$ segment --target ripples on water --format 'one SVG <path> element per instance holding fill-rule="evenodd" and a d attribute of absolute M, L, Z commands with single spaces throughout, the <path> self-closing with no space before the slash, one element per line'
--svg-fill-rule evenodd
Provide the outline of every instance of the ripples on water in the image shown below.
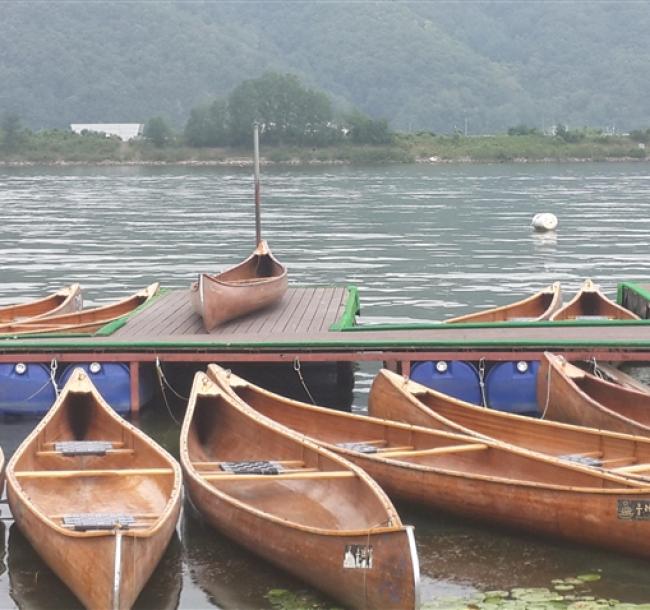
<path fill-rule="evenodd" d="M 410 166 L 406 167 L 264 170 L 262 183 L 263 233 L 276 253 L 289 267 L 292 282 L 302 284 L 353 284 L 360 287 L 363 323 L 406 322 L 444 319 L 478 307 L 507 303 L 560 279 L 568 294 L 590 276 L 612 296 L 618 281 L 650 278 L 647 237 L 650 230 L 650 167 L 646 164 L 578 164 L 566 165 Z M 74 281 L 82 283 L 86 304 L 106 303 L 159 279 L 165 287 L 184 287 L 202 270 L 215 271 L 245 258 L 254 246 L 254 215 L 250 169 L 129 168 L 0 168 L 0 259 L 3 265 L 0 304 L 31 297 Z M 650 601 L 646 562 L 499 532 L 405 509 L 405 520 L 415 523 L 423 575 L 424 599 L 497 587 L 548 586 L 551 579 L 600 568 L 605 572 L 598 594 L 634 601 Z M 138 604 L 141 608 L 267 607 L 263 595 L 270 588 L 301 586 L 186 516 L 165 560 Z M 12 571 L 0 573 L 0 607 L 58 608 L 74 603 L 6 520 L 7 552 L 3 561 Z M 530 229 L 531 216 L 540 211 L 555 213 L 560 222 L 557 235 L 536 235 Z M 355 396 L 362 405 L 377 367 L 365 364 L 357 371 Z M 176 432 L 145 417 L 144 425 L 158 440 Z M 30 425 L 4 426 L 3 437 L 26 433 Z"/>

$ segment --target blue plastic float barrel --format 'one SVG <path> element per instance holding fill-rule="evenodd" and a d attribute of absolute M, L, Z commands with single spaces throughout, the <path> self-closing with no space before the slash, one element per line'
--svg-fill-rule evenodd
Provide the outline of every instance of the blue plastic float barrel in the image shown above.
<path fill-rule="evenodd" d="M 71 376 L 75 368 L 82 368 L 86 373 L 106 402 L 119 414 L 128 414 L 131 410 L 131 384 L 130 367 L 123 363 L 116 363 L 95 362 L 87 363 L 69 364 L 64 370 L 59 382 L 59 387 L 62 388 Z M 139 386 L 140 404 L 144 405 L 152 398 L 154 386 L 152 377 L 140 374 Z"/>
<path fill-rule="evenodd" d="M 478 370 L 471 364 L 463 361 L 441 361 L 423 361 L 412 365 L 410 376 L 412 380 L 443 393 L 464 401 L 478 405 L 482 404 Z"/>
<path fill-rule="evenodd" d="M 536 385 L 539 362 L 535 361 L 508 361 L 494 364 L 488 372 L 485 383 L 487 403 L 489 407 L 497 410 L 520 414 L 535 415 L 539 412 L 536 394 Z"/>
<path fill-rule="evenodd" d="M 56 392 L 51 380 L 50 370 L 49 366 L 38 363 L 19 363 L 0 363 L 0 413 L 11 415 L 39 415 L 47 412 L 56 399 Z"/>

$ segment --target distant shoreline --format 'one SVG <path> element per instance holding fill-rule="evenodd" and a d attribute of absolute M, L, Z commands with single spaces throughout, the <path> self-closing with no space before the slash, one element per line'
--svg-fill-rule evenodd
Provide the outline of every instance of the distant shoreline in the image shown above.
<path fill-rule="evenodd" d="M 573 141 L 541 134 L 513 135 L 502 134 L 488 136 L 436 135 L 427 133 L 411 134 L 394 134 L 392 143 L 381 145 L 361 145 L 345 144 L 322 147 L 266 146 L 262 140 L 262 165 L 295 167 L 406 164 L 456 164 L 543 163 L 631 162 L 647 160 L 645 144 L 624 135 L 578 134 Z M 252 165 L 252 151 L 245 148 L 201 148 L 178 145 L 156 147 L 146 141 L 122 142 L 111 138 L 74 136 L 62 139 L 58 136 L 41 136 L 28 147 L 12 152 L 0 150 L 0 167 L 43 166 L 63 167 L 70 166 L 142 166 L 233 167 L 248 167 Z M 646 134 L 650 144 L 650 131 Z"/>

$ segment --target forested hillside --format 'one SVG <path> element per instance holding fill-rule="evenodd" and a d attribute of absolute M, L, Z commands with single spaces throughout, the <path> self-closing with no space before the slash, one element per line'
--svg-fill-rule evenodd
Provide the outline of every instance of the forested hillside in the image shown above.
<path fill-rule="evenodd" d="M 241 82 L 269 71 L 294 74 L 310 87 L 325 91 L 342 111 L 355 107 L 375 118 L 385 117 L 395 130 L 467 131 L 471 133 L 499 132 L 519 123 L 544 128 L 556 123 L 623 130 L 650 127 L 650 35 L 650 2 L 551 2 L 277 2 L 84 2 L 3 0 L 0 4 L 0 112 L 18 113 L 30 128 L 62 127 L 72 122 L 141 122 L 160 114 L 182 127 L 194 106 L 228 94 Z"/>

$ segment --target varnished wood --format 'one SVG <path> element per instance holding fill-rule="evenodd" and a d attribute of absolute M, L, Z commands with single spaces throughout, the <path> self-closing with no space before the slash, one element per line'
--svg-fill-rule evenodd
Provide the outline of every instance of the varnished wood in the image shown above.
<path fill-rule="evenodd" d="M 361 453 L 339 446 L 343 442 L 363 442 L 364 438 L 385 438 L 389 445 L 412 444 L 417 450 L 435 447 L 476 443 L 476 438 L 369 417 L 311 406 L 273 394 L 211 364 L 209 374 L 251 408 L 259 413 L 295 430 L 360 465 L 393 497 L 495 524 L 523 529 L 542 534 L 650 557 L 650 521 L 618 518 L 619 501 L 650 500 L 650 482 L 636 481 L 486 439 L 479 441 L 487 446 L 486 450 L 428 455 L 393 457 L 377 453 Z"/>
<path fill-rule="evenodd" d="M 547 320 L 561 306 L 562 300 L 560 282 L 555 282 L 550 286 L 532 295 L 514 303 L 456 317 L 445 320 L 446 323 L 480 323 L 513 321 L 517 320 L 536 321 Z"/>
<path fill-rule="evenodd" d="M 250 550 L 325 592 L 350 608 L 407 610 L 417 607 L 417 582 L 419 575 L 411 529 L 404 526 L 388 497 L 362 470 L 310 441 L 254 412 L 203 373 L 196 374 L 181 434 L 180 453 L 187 493 L 192 503 L 210 524 Z M 227 472 L 220 474 L 200 472 L 196 467 L 207 463 L 260 460 L 284 463 L 302 462 L 308 472 L 256 475 Z M 373 567 L 344 567 L 346 547 L 372 548 Z"/>
<path fill-rule="evenodd" d="M 201 316 L 205 329 L 209 331 L 229 320 L 240 317 L 253 311 L 264 308 L 281 299 L 288 287 L 286 267 L 274 257 L 266 242 L 262 240 L 252 254 L 241 263 L 217 275 L 200 274 L 198 281 L 191 285 L 190 298 L 195 312 Z"/>
<path fill-rule="evenodd" d="M 14 454 L 7 467 L 7 496 L 15 522 L 44 560 L 86 607 L 95 610 L 127 609 L 131 607 L 159 561 L 174 532 L 180 509 L 181 468 L 169 454 L 136 428 L 117 415 L 104 401 L 82 369 L 76 369 L 54 405 Z M 63 523 L 64 516 L 90 514 L 128 515 L 136 521 L 131 525 L 120 529 L 122 544 L 121 577 L 118 600 L 113 599 L 116 528 L 76 531 Z M 66 441 L 108 441 L 114 447 L 127 448 L 130 452 L 108 450 L 105 454 L 65 455 L 54 450 L 55 444 Z"/>
<path fill-rule="evenodd" d="M 79 284 L 71 284 L 48 296 L 25 303 L 0 307 L 0 324 L 6 324 L 41 319 L 56 315 L 77 311 L 82 307 L 83 301 Z"/>
<path fill-rule="evenodd" d="M 547 416 L 552 419 L 607 430 L 637 435 L 650 436 L 650 394 L 636 389 L 619 385 L 592 375 L 570 364 L 564 357 L 547 353 L 543 355 L 538 373 L 537 389 L 538 401 L 544 406 Z"/>
<path fill-rule="evenodd" d="M 382 368 L 374 380 L 369 394 L 368 405 L 369 413 L 374 416 L 437 429 L 471 435 L 481 438 L 489 438 L 553 456 L 569 458 L 592 458 L 597 460 L 604 469 L 620 465 L 620 460 L 635 460 L 640 463 L 650 463 L 650 439 L 541 419 L 526 417 L 476 406 L 429 388 Z M 545 406 L 547 386 L 545 373 L 543 369 L 538 376 L 538 400 L 542 410 Z"/>
<path fill-rule="evenodd" d="M 586 319 L 590 317 L 612 319 L 639 319 L 639 317 L 631 311 L 619 305 L 607 298 L 591 280 L 587 279 L 576 295 L 567 303 L 552 314 L 550 320 L 557 321 L 561 320 Z"/>
<path fill-rule="evenodd" d="M 159 283 L 154 283 L 133 295 L 115 303 L 90 309 L 50 316 L 46 318 L 5 325 L 0 326 L 0 335 L 17 335 L 51 333 L 86 333 L 93 332 L 112 321 L 116 320 L 130 313 L 151 299 L 158 293 Z"/>

